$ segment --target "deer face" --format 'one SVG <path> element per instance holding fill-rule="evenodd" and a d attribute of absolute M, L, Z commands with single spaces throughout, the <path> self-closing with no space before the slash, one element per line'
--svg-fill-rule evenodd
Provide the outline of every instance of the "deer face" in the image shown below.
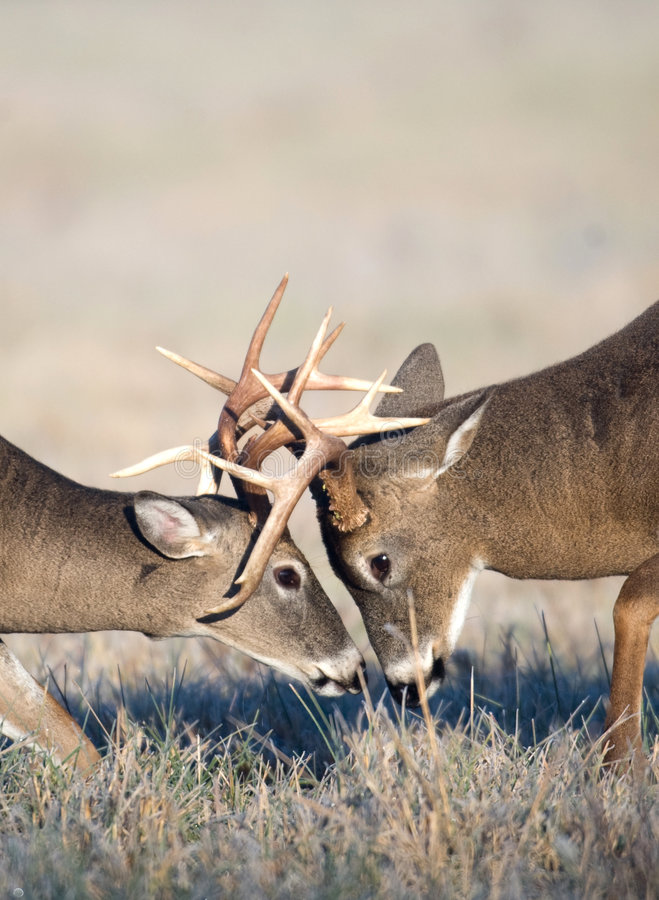
<path fill-rule="evenodd" d="M 347 691 L 355 694 L 361 690 L 359 676 L 364 667 L 362 655 L 349 636 L 338 613 L 319 583 L 305 558 L 286 533 L 279 541 L 266 567 L 260 584 L 248 601 L 235 610 L 203 618 L 199 624 L 205 624 L 212 636 L 247 653 L 254 658 L 300 681 L 323 696 L 338 696 Z"/>
<path fill-rule="evenodd" d="M 424 373 L 407 362 L 393 383 L 405 389 L 410 376 L 422 399 L 404 393 L 384 399 L 376 412 L 386 415 L 433 415 L 430 423 L 396 438 L 364 443 L 353 448 L 351 463 L 357 493 L 368 513 L 365 523 L 351 531 L 341 531 L 341 524 L 317 494 L 323 536 L 333 568 L 346 585 L 358 607 L 392 693 L 399 701 L 406 690 L 409 703 L 418 701 L 417 677 L 421 677 L 429 693 L 437 689 L 444 675 L 446 660 L 453 650 L 463 624 L 475 576 L 484 567 L 477 548 L 463 539 L 464 526 L 459 484 L 469 460 L 462 461 L 470 449 L 488 401 L 483 393 L 447 403 L 436 397 L 436 408 L 428 409 L 429 388 L 424 384 Z"/>
<path fill-rule="evenodd" d="M 361 655 L 349 636 L 337 612 L 317 580 L 306 560 L 286 532 L 279 540 L 264 571 L 263 578 L 249 600 L 238 608 L 209 613 L 223 598 L 247 559 L 256 536 L 243 506 L 226 498 L 210 497 L 175 499 L 148 492 L 135 494 L 135 521 L 141 534 L 165 559 L 145 567 L 144 588 L 162 599 L 157 620 L 151 622 L 148 630 L 153 636 L 192 635 L 213 637 L 300 681 L 325 697 L 360 691 L 359 673 L 364 665 Z"/>
<path fill-rule="evenodd" d="M 371 484 L 367 476 L 358 479 L 358 489 L 369 511 L 368 521 L 354 532 L 342 533 L 332 524 L 330 513 L 321 516 L 321 525 L 330 560 L 336 573 L 345 583 L 360 611 L 370 640 L 394 697 L 400 702 L 406 690 L 408 703 L 414 704 L 418 699 L 417 677 L 421 677 L 429 693 L 434 692 L 443 680 L 446 661 L 453 650 L 463 624 L 475 576 L 481 565 L 448 535 L 443 534 L 437 511 L 438 485 L 392 480 L 388 483 Z"/>

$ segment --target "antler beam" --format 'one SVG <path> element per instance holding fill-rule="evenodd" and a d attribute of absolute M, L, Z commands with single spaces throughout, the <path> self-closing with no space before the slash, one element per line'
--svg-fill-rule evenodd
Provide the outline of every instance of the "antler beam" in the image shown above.
<path fill-rule="evenodd" d="M 167 357 L 228 396 L 219 418 L 217 431 L 209 443 L 199 447 L 184 445 L 154 455 L 136 465 L 115 473 L 115 477 L 134 475 L 171 462 L 194 460 L 202 465 L 202 490 L 214 485 L 213 467 L 223 470 L 246 485 L 239 493 L 244 494 L 260 527 L 260 533 L 243 571 L 235 581 L 240 587 L 239 593 L 206 613 L 210 615 L 226 612 L 243 604 L 258 586 L 273 550 L 284 530 L 292 512 L 308 485 L 322 472 L 333 500 L 340 497 L 341 510 L 335 513 L 345 527 L 355 527 L 364 521 L 367 513 L 354 488 L 350 452 L 341 438 L 414 427 L 427 423 L 426 418 L 403 418 L 395 420 L 371 415 L 370 406 L 377 392 L 399 392 L 398 388 L 383 384 L 386 371 L 373 383 L 345 376 L 327 375 L 319 371 L 319 364 L 342 330 L 341 324 L 327 337 L 332 308 L 325 316 L 303 363 L 294 369 L 266 377 L 260 370 L 260 356 L 264 341 L 289 279 L 284 275 L 252 336 L 238 383 L 176 354 L 157 348 Z M 365 390 L 365 397 L 350 411 L 342 415 L 312 421 L 300 407 L 301 394 L 308 389 L 339 390 Z M 289 472 L 276 478 L 266 477 L 259 470 L 264 459 L 277 448 L 304 444 L 304 450 Z M 242 452 L 238 448 L 239 437 L 256 424 L 263 430 L 248 442 Z M 274 496 L 272 507 L 267 506 L 266 491 Z"/>

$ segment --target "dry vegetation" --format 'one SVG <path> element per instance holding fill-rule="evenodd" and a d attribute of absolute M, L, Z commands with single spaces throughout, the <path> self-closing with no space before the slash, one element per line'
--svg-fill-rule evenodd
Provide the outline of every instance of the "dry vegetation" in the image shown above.
<path fill-rule="evenodd" d="M 148 673 L 148 683 L 123 676 L 114 686 L 106 679 L 87 689 L 96 699 L 88 727 L 102 741 L 102 727 L 111 730 L 112 747 L 101 769 L 86 781 L 71 777 L 28 751 L 7 746 L 0 757 L 2 796 L 0 889 L 5 896 L 98 898 L 123 897 L 349 898 L 384 897 L 655 897 L 659 888 L 658 808 L 655 782 L 602 771 L 594 686 L 572 671 L 558 675 L 557 688 L 549 664 L 517 668 L 504 653 L 499 671 L 481 673 L 487 695 L 476 684 L 472 703 L 469 674 L 456 672 L 437 707 L 424 718 L 371 700 L 321 704 L 272 679 L 242 678 L 227 669 L 214 679 L 201 672 Z M 646 705 L 647 740 L 655 773 L 659 771 L 657 717 Z M 562 704 L 571 717 L 565 725 L 557 707 Z"/>

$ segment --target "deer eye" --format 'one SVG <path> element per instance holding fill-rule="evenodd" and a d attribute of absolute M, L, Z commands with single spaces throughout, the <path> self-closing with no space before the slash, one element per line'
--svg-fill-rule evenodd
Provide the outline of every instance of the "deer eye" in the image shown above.
<path fill-rule="evenodd" d="M 370 559 L 370 567 L 373 577 L 382 583 L 389 572 L 391 567 L 391 566 L 389 557 L 385 554 L 380 554 Z"/>
<path fill-rule="evenodd" d="M 301 580 L 297 571 L 291 567 L 282 567 L 275 569 L 274 576 L 277 583 L 282 587 L 288 589 L 298 589 L 301 584 Z"/>

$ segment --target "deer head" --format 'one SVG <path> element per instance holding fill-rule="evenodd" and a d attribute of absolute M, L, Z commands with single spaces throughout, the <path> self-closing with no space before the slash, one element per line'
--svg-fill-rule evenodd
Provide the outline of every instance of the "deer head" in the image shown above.
<path fill-rule="evenodd" d="M 517 579 L 579 579 L 628 574 L 614 609 L 615 647 L 607 725 L 610 729 L 607 760 L 618 760 L 634 749 L 636 766 L 642 760 L 640 718 L 644 665 L 651 625 L 659 612 L 659 525 L 658 454 L 659 302 L 628 325 L 576 357 L 523 377 L 445 401 L 441 368 L 434 349 L 428 344 L 414 350 L 393 381 L 404 393 L 384 397 L 376 411 L 383 416 L 410 415 L 431 417 L 426 427 L 383 439 L 360 441 L 351 448 L 352 485 L 366 512 L 363 523 L 342 527 L 339 500 L 328 504 L 325 493 L 316 490 L 323 534 L 333 566 L 358 603 L 370 639 L 395 696 L 418 700 L 417 677 L 419 666 L 429 691 L 438 685 L 465 618 L 471 588 L 479 569 L 487 568 Z"/>
<path fill-rule="evenodd" d="M 377 391 L 397 393 L 398 388 L 384 385 L 385 372 L 373 384 L 346 376 L 324 375 L 317 367 L 342 329 L 342 325 L 326 336 L 332 309 L 328 311 L 303 363 L 295 369 L 267 377 L 260 372 L 259 363 L 264 340 L 283 295 L 288 279 L 284 275 L 253 335 L 238 383 L 166 350 L 165 355 L 229 396 L 220 413 L 217 429 L 204 449 L 188 445 L 161 452 L 134 466 L 114 474 L 119 477 L 139 474 L 161 465 L 185 459 L 199 460 L 205 467 L 201 482 L 201 492 L 220 485 L 211 473 L 213 467 L 230 473 L 239 495 L 250 505 L 253 523 L 258 532 L 244 568 L 236 580 L 240 590 L 206 612 L 210 617 L 242 606 L 260 583 L 271 555 L 285 531 L 291 513 L 308 486 L 320 472 L 330 469 L 341 474 L 342 515 L 344 526 L 364 522 L 365 512 L 355 492 L 342 486 L 347 483 L 350 488 L 351 466 L 344 471 L 343 462 L 349 455 L 342 437 L 375 433 L 394 427 L 413 427 L 426 422 L 425 418 L 409 418 L 398 421 L 372 416 L 368 409 Z M 343 415 L 313 422 L 298 407 L 304 389 L 365 390 L 367 394 L 354 409 Z M 266 457 L 280 447 L 287 447 L 298 457 L 290 473 L 276 478 L 267 477 L 259 469 Z M 255 425 L 261 429 L 239 450 L 238 441 Z M 266 492 L 273 493 L 274 503 L 270 507 Z"/>
<path fill-rule="evenodd" d="M 362 522 L 346 527 L 337 488 L 314 486 L 323 537 L 332 566 L 353 597 L 361 613 L 370 640 L 394 696 L 400 700 L 405 689 L 409 703 L 417 701 L 416 673 L 420 662 L 427 692 L 432 693 L 444 677 L 444 664 L 453 649 L 462 626 L 473 582 L 483 564 L 471 538 L 475 523 L 463 522 L 466 538 L 460 539 L 460 516 L 469 517 L 468 509 L 458 510 L 451 491 L 453 481 L 461 479 L 488 403 L 488 392 L 479 392 L 445 403 L 441 366 L 432 345 L 421 345 L 402 366 L 392 383 L 403 391 L 383 398 L 376 411 L 380 417 L 403 421 L 402 416 L 430 417 L 424 428 L 403 429 L 372 439 L 366 438 L 353 444 L 343 466 L 351 472 L 352 488 L 365 512 Z M 419 646 L 413 647 L 412 615 Z"/>

